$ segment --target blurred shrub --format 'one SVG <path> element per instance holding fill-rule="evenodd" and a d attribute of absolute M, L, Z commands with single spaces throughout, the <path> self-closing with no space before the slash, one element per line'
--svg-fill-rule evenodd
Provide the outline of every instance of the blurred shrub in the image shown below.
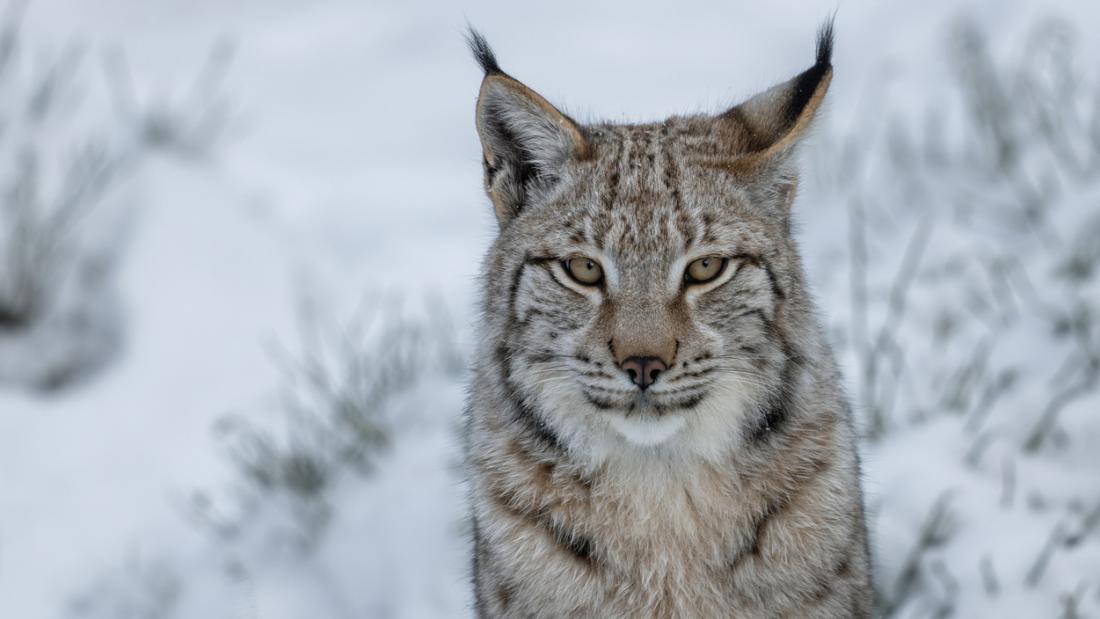
<path fill-rule="evenodd" d="M 111 96 L 116 110 L 127 131 L 129 140 L 138 150 L 164 153 L 185 160 L 201 160 L 211 157 L 234 133 L 237 117 L 231 100 L 224 92 L 224 83 L 235 53 L 235 45 L 231 39 L 220 39 L 213 44 L 205 61 L 193 80 L 182 93 L 175 96 L 161 93 L 144 100 L 138 96 L 126 56 L 117 48 L 105 54 L 105 68 Z"/>
<path fill-rule="evenodd" d="M 272 353 L 280 378 L 274 417 L 231 415 L 222 419 L 217 428 L 237 476 L 234 501 L 230 515 L 217 515 L 213 499 L 204 492 L 194 496 L 192 513 L 203 524 L 227 539 L 267 529 L 281 539 L 309 549 L 323 533 L 332 514 L 332 495 L 338 483 L 350 475 L 361 477 L 371 473 L 389 446 L 396 428 L 412 420 L 398 417 L 397 401 L 411 393 L 424 377 L 461 374 L 465 365 L 449 317 L 438 303 L 429 304 L 425 315 L 412 316 L 401 305 L 384 302 L 367 303 L 340 325 L 323 319 L 308 300 L 299 305 L 298 318 L 299 341 L 294 351 L 278 345 Z"/>
<path fill-rule="evenodd" d="M 122 349 L 125 323 L 114 275 L 134 214 L 120 207 L 118 189 L 153 152 L 191 159 L 209 156 L 227 135 L 231 113 L 220 88 L 233 48 L 227 42 L 218 43 L 185 98 L 174 103 L 161 99 L 139 102 L 122 53 L 107 54 L 108 81 L 96 84 L 107 88 L 118 113 L 110 116 L 107 101 L 96 100 L 82 49 L 72 45 L 51 61 L 36 63 L 21 28 L 21 5 L 0 19 L 0 385 L 11 384 L 41 392 L 55 391 L 82 381 L 112 361 Z"/>
<path fill-rule="evenodd" d="M 85 96 L 80 81 L 83 53 L 72 47 L 44 66 L 33 65 L 27 60 L 17 14 L 8 16 L 0 24 L 0 381 L 44 391 L 59 389 L 86 377 L 107 363 L 119 349 L 122 329 L 117 297 L 111 279 L 119 249 L 121 229 L 90 228 L 88 220 L 120 178 L 121 162 L 103 137 L 94 134 L 81 120 Z"/>

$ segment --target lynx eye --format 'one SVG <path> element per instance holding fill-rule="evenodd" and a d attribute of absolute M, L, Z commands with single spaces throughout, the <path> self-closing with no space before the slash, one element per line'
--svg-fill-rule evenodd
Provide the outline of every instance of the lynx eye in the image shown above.
<path fill-rule="evenodd" d="M 728 261 L 726 258 L 713 256 L 698 259 L 691 262 L 688 266 L 685 272 L 685 281 L 689 284 L 699 284 L 706 283 L 715 279 L 723 272 Z"/>
<path fill-rule="evenodd" d="M 575 257 L 570 259 L 564 260 L 562 264 L 566 272 L 575 280 L 579 283 L 588 286 L 594 286 L 600 283 L 603 278 L 603 274 L 602 267 L 595 261 L 589 258 L 583 257 Z"/>

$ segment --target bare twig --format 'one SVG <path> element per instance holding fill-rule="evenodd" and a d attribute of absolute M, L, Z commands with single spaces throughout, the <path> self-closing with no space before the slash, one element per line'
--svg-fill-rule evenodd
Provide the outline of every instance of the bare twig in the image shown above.
<path fill-rule="evenodd" d="M 913 593 L 918 587 L 922 561 L 931 551 L 944 545 L 951 536 L 953 525 L 949 506 L 953 495 L 949 492 L 945 492 L 935 501 L 919 530 L 918 535 L 889 594 L 882 596 L 880 612 L 881 616 L 889 616 L 899 608 Z"/>
<path fill-rule="evenodd" d="M 979 569 L 982 579 L 984 589 L 987 595 L 994 597 L 1000 594 L 1000 585 L 995 572 L 992 559 L 989 555 L 984 555 L 980 561 L 979 565 Z"/>
<path fill-rule="evenodd" d="M 1039 584 L 1044 573 L 1048 566 L 1053 555 L 1058 548 L 1064 544 L 1066 535 L 1065 528 L 1063 523 L 1058 523 L 1051 533 L 1032 566 L 1027 573 L 1025 580 L 1026 585 L 1033 588 Z"/>
<path fill-rule="evenodd" d="M 1011 456 L 1007 456 L 1004 461 L 1002 467 L 1002 490 L 1000 502 L 1002 509 L 1009 509 L 1014 502 L 1017 484 L 1017 479 L 1015 461 Z"/>
<path fill-rule="evenodd" d="M 1089 360 L 1087 375 L 1076 383 L 1067 387 L 1059 392 L 1050 400 L 1033 427 L 1023 445 L 1024 450 L 1031 452 L 1037 451 L 1050 436 L 1056 427 L 1057 419 L 1061 412 L 1069 405 L 1081 398 L 1094 392 L 1100 383 L 1100 358 L 1093 358 Z"/>

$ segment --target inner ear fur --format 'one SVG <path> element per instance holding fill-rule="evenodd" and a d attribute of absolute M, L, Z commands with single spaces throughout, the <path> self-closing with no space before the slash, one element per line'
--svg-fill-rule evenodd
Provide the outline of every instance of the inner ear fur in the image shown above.
<path fill-rule="evenodd" d="M 478 130 L 481 137 L 485 159 L 495 166 L 496 150 L 506 157 L 509 153 L 509 149 L 516 146 L 529 146 L 533 151 L 532 156 L 544 156 L 548 158 L 547 164 L 553 164 L 555 156 L 570 156 L 582 160 L 589 158 L 591 148 L 579 124 L 548 102 L 544 97 L 509 75 L 501 73 L 485 75 L 479 94 L 476 113 Z M 503 137 L 505 144 L 497 143 Z M 532 161 L 537 164 L 544 162 Z M 521 144 L 527 141 L 531 144 Z"/>
<path fill-rule="evenodd" d="M 476 107 L 476 124 L 482 146 L 486 189 L 493 203 L 498 220 L 502 226 L 520 211 L 532 192 L 557 180 L 564 165 L 571 160 L 584 160 L 591 157 L 592 150 L 581 126 L 551 104 L 536 92 L 501 70 L 491 50 L 480 35 L 471 31 L 469 39 L 470 47 L 485 72 Z"/>

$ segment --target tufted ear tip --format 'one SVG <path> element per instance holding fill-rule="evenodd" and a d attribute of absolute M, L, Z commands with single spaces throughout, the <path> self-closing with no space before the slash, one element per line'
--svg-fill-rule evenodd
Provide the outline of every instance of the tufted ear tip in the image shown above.
<path fill-rule="evenodd" d="M 499 65 L 495 55 L 484 36 L 471 25 L 468 24 L 466 38 L 467 44 L 479 65 L 487 76 L 495 74 L 502 74 L 503 72 Z"/>
<path fill-rule="evenodd" d="M 719 116 L 719 121 L 726 125 L 736 143 L 732 145 L 741 155 L 743 167 L 750 168 L 772 159 L 788 150 L 799 141 L 816 116 L 830 85 L 833 71 L 831 62 L 834 38 L 833 18 L 829 18 L 818 30 L 815 63 L 797 76 L 752 97 Z"/>
<path fill-rule="evenodd" d="M 468 39 L 470 47 L 485 73 L 479 93 L 476 110 L 476 123 L 483 150 L 486 189 L 493 203 L 501 226 L 520 211 L 532 192 L 553 182 L 559 177 L 563 166 L 570 160 L 585 160 L 592 156 L 592 148 L 581 126 L 533 90 L 501 70 L 495 56 L 482 36 L 471 29 Z"/>
<path fill-rule="evenodd" d="M 835 15 L 828 18 L 819 28 L 817 36 L 816 61 L 815 65 L 822 65 L 831 66 L 831 59 L 833 51 L 834 39 L 834 29 Z"/>

